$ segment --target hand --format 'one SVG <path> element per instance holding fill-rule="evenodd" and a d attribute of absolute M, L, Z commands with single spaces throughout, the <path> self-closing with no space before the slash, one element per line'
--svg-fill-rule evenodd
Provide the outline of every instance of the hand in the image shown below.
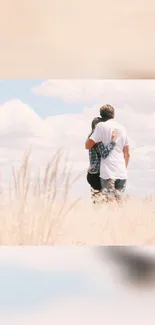
<path fill-rule="evenodd" d="M 118 138 L 118 132 L 115 128 L 112 133 L 112 135 L 111 140 L 114 141 Z"/>

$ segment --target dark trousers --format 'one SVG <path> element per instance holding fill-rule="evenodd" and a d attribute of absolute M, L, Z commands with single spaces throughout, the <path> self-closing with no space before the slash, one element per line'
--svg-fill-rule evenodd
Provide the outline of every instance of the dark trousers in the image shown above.
<path fill-rule="evenodd" d="M 126 185 L 127 180 L 117 179 L 118 180 L 106 179 L 101 179 L 103 178 L 100 179 L 102 190 L 107 189 L 108 191 L 115 190 L 116 190 L 122 193 L 125 191 Z"/>
<path fill-rule="evenodd" d="M 100 175 L 99 173 L 95 174 L 91 174 L 88 172 L 87 176 L 87 180 L 90 186 L 95 190 L 101 191 L 102 187 L 101 186 L 101 182 L 99 174 Z"/>
<path fill-rule="evenodd" d="M 123 197 L 124 191 L 125 193 L 126 183 L 127 182 L 124 178 L 124 180 L 120 179 L 115 180 L 111 179 L 103 179 L 101 178 L 102 193 L 105 198 L 106 202 L 115 201 L 115 200 L 119 203 L 120 201 L 120 204 Z"/>

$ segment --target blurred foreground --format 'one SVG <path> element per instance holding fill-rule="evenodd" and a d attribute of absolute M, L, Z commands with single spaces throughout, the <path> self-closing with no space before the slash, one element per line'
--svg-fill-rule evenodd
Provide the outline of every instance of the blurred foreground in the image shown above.
<path fill-rule="evenodd" d="M 19 324 L 32 324 L 36 323 L 40 325 L 58 324 L 79 324 L 83 325 L 92 324 L 118 324 L 120 325 L 138 323 L 136 324 L 154 324 L 155 319 L 154 314 L 155 283 L 152 277 L 152 283 L 146 280 L 147 273 L 139 274 L 135 273 L 136 269 L 142 270 L 142 264 L 140 267 L 139 258 L 144 264 L 148 263 L 152 266 L 155 262 L 155 247 L 129 247 L 127 248 L 111 247 L 106 248 L 102 247 L 97 248 L 63 247 L 30 247 L 0 247 L 0 283 L 1 287 L 0 298 L 0 315 L 4 325 Z M 127 270 L 132 267 L 134 272 L 126 280 L 124 276 Z M 120 262 L 123 255 L 124 262 L 123 267 Z M 137 261 L 137 266 L 132 260 Z"/>

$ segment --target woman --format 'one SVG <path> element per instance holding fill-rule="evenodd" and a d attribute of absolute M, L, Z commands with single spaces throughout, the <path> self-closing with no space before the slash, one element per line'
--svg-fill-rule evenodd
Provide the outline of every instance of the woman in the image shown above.
<path fill-rule="evenodd" d="M 89 158 L 90 164 L 87 175 L 87 180 L 89 184 L 91 187 L 91 194 L 93 202 L 93 204 L 97 202 L 100 196 L 101 191 L 100 174 L 100 164 L 101 158 L 106 159 L 110 153 L 114 148 L 116 144 L 115 140 L 117 139 L 118 135 L 117 131 L 115 129 L 112 134 L 112 137 L 110 142 L 106 145 L 105 145 L 101 142 L 96 144 L 93 148 L 89 150 Z M 99 122 L 102 122 L 102 118 L 98 117 L 93 119 L 91 127 L 92 129 L 91 135 L 90 133 L 89 137 L 90 137 L 94 131 L 96 126 Z"/>

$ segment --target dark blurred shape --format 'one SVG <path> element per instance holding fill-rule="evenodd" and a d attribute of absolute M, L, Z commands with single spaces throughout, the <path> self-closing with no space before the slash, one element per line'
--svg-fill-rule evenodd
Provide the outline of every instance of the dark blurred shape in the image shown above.
<path fill-rule="evenodd" d="M 133 248 L 119 247 L 115 246 L 117 247 L 105 247 L 107 248 L 101 247 L 99 249 L 99 253 L 101 258 L 106 255 L 110 260 L 110 261 L 115 263 L 119 268 L 121 272 L 121 277 L 128 281 L 130 284 L 141 285 L 155 285 L 155 257 L 153 260 L 153 257 L 146 255 L 148 254 L 139 253 Z"/>

